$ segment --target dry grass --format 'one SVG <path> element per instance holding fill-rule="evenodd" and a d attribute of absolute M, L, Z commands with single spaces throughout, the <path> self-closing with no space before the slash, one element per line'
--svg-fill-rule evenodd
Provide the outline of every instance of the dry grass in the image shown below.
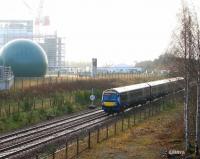
<path fill-rule="evenodd" d="M 121 133 L 117 136 L 96 146 L 95 148 L 81 155 L 79 158 L 84 159 L 109 159 L 107 158 L 116 159 L 133 159 L 131 158 L 140 159 L 160 159 L 160 151 L 163 149 L 179 149 L 179 150 L 183 149 L 182 141 L 183 137 L 183 126 L 182 111 L 182 107 L 177 107 L 177 108 L 164 112 L 157 116 L 149 118 L 150 120 L 139 124 L 130 130 L 126 131 L 126 133 Z"/>

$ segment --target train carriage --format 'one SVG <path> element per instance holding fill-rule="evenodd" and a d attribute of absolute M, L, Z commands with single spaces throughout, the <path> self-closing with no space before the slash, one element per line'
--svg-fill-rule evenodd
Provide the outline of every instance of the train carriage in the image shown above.
<path fill-rule="evenodd" d="M 149 82 L 148 83 L 151 88 L 151 97 L 152 99 L 155 98 L 162 96 L 163 96 L 169 93 L 169 89 L 170 85 L 169 87 L 170 83 L 170 80 L 166 79 L 162 80 L 161 80 Z"/>
<path fill-rule="evenodd" d="M 118 112 L 122 112 L 127 108 L 131 106 L 135 106 L 139 104 L 142 104 L 149 100 L 149 101 L 154 99 L 177 91 L 183 89 L 183 85 L 184 79 L 181 77 L 176 77 L 178 78 L 173 78 L 161 80 L 138 84 L 122 87 L 113 88 L 105 90 L 102 95 L 102 108 L 105 112 L 110 113 Z"/>
<path fill-rule="evenodd" d="M 128 86 L 115 88 L 109 89 L 104 91 L 102 97 L 102 109 L 106 112 L 110 113 L 114 112 L 118 112 L 122 111 L 127 108 L 131 105 L 138 104 L 142 102 L 146 102 L 150 96 L 150 89 L 148 84 L 144 83 L 140 84 L 139 84 Z"/>

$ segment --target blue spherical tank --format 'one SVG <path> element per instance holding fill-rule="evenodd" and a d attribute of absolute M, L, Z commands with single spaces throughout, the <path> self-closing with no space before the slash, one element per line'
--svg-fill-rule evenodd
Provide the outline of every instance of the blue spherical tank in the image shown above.
<path fill-rule="evenodd" d="M 0 66 L 4 65 L 3 64 L 2 58 L 1 57 L 1 53 L 0 56 Z"/>
<path fill-rule="evenodd" d="M 38 77 L 43 76 L 46 74 L 48 63 L 47 56 L 44 50 L 36 43 L 30 40 L 24 39 L 18 39 L 9 42 L 4 46 L 0 53 L 3 65 L 7 66 L 11 66 L 13 72 L 16 77 Z"/>

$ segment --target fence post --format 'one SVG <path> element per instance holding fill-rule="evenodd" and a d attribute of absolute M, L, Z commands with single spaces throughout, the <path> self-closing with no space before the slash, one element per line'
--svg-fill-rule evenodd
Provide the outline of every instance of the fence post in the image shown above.
<path fill-rule="evenodd" d="M 42 81 L 42 85 L 46 84 L 45 83 L 45 77 L 43 77 Z"/>
<path fill-rule="evenodd" d="M 148 119 L 150 117 L 151 113 L 151 107 L 150 109 L 151 105 L 151 103 L 150 101 L 148 108 Z"/>
<path fill-rule="evenodd" d="M 10 107 L 11 107 L 9 102 L 9 106 L 8 109 L 9 107 L 8 113 L 10 117 L 11 111 Z"/>
<path fill-rule="evenodd" d="M 65 159 L 69 158 L 68 157 L 68 142 L 66 142 L 65 147 L 66 145 L 65 154 Z"/>
<path fill-rule="evenodd" d="M 159 105 L 159 112 L 161 112 L 162 100 L 164 99 L 162 98 Z"/>
<path fill-rule="evenodd" d="M 17 109 L 18 111 L 19 114 L 20 107 L 19 109 L 20 105 L 20 102 L 18 101 L 17 107 L 19 108 Z"/>
<path fill-rule="evenodd" d="M 37 78 L 37 89 L 38 87 L 38 76 Z"/>
<path fill-rule="evenodd" d="M 2 103 L 0 103 L 0 116 L 1 118 L 2 110 Z"/>
<path fill-rule="evenodd" d="M 152 117 L 154 114 L 154 108 L 155 104 L 156 103 L 152 104 Z"/>
<path fill-rule="evenodd" d="M 16 81 L 16 77 L 14 77 L 14 84 L 13 88 L 14 86 L 14 90 L 15 92 Z"/>
<path fill-rule="evenodd" d="M 158 112 L 158 109 L 159 101 L 155 104 L 155 114 L 159 113 Z M 160 99 L 159 98 L 159 100 L 160 100 Z"/>
<path fill-rule="evenodd" d="M 31 78 L 29 78 L 29 89 L 31 86 Z"/>
<path fill-rule="evenodd" d="M 114 131 L 115 136 L 117 132 L 117 122 L 115 122 Z"/>
<path fill-rule="evenodd" d="M 124 116 L 122 119 L 122 130 L 123 132 L 124 124 Z"/>
<path fill-rule="evenodd" d="M 97 143 L 99 143 L 99 140 L 100 130 L 98 126 L 97 133 Z"/>
<path fill-rule="evenodd" d="M 160 109 L 162 104 L 162 98 L 161 98 L 158 108 L 159 113 L 160 113 Z"/>
<path fill-rule="evenodd" d="M 134 124 L 135 126 L 136 115 L 135 111 L 134 114 Z"/>
<path fill-rule="evenodd" d="M 55 152 L 53 152 L 53 157 L 52 155 L 53 159 L 55 159 Z"/>
<path fill-rule="evenodd" d="M 24 86 L 23 85 L 23 78 L 22 81 L 22 91 Z"/>
<path fill-rule="evenodd" d="M 50 97 L 49 102 L 50 108 L 52 105 L 51 98 Z"/>
<path fill-rule="evenodd" d="M 130 128 L 130 114 L 128 117 L 128 128 Z"/>
<path fill-rule="evenodd" d="M 89 129 L 88 138 L 88 149 L 91 149 L 91 133 Z"/>
<path fill-rule="evenodd" d="M 162 105 L 161 109 L 163 112 L 164 108 L 164 101 L 165 99 L 162 100 Z"/>
<path fill-rule="evenodd" d="M 77 135 L 77 157 L 79 154 L 79 137 Z"/>
<path fill-rule="evenodd" d="M 33 100 L 33 105 L 35 111 L 36 106 L 36 102 L 34 97 Z"/>
<path fill-rule="evenodd" d="M 39 155 L 37 153 L 35 157 L 37 158 L 35 159 L 39 159 Z"/>
<path fill-rule="evenodd" d="M 42 110 L 43 108 L 43 98 L 42 100 Z"/>
<path fill-rule="evenodd" d="M 108 139 L 108 123 L 106 126 L 106 139 Z"/>

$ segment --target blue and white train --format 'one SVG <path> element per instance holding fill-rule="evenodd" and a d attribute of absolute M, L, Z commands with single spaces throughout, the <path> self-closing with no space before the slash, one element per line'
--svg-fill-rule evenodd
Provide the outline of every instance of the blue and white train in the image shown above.
<path fill-rule="evenodd" d="M 145 103 L 159 97 L 181 90 L 184 88 L 184 78 L 180 77 L 175 77 L 177 78 L 172 78 L 154 81 L 145 83 L 137 84 L 121 87 L 113 88 L 105 90 L 102 95 L 102 102 L 101 100 L 102 105 L 102 109 L 107 113 L 117 113 L 122 112 L 129 107 L 131 107 L 136 106 L 136 105 Z"/>

